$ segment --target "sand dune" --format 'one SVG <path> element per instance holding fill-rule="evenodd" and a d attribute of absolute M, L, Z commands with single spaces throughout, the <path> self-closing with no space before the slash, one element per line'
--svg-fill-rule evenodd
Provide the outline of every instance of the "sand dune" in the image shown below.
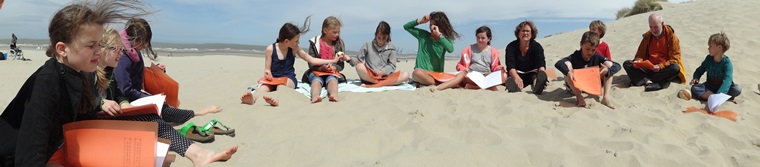
<path fill-rule="evenodd" d="M 657 92 L 644 92 L 642 87 L 627 88 L 628 80 L 623 70 L 616 75 L 612 95 L 618 109 L 612 110 L 600 104 L 597 97 L 589 96 L 586 100 L 591 109 L 572 107 L 576 100 L 562 88 L 560 81 L 552 82 L 544 95 L 536 96 L 529 93 L 513 93 L 454 89 L 432 93 L 425 89 L 371 93 L 340 93 L 341 102 L 310 104 L 305 96 L 290 90 L 269 93 L 280 101 L 280 107 L 272 107 L 260 100 L 253 106 L 239 104 L 239 96 L 263 74 L 264 58 L 220 55 L 189 57 L 161 57 L 159 62 L 167 64 L 168 73 L 181 83 L 182 108 L 198 109 L 210 104 L 221 104 L 224 108 L 223 113 L 195 118 L 190 121 L 197 124 L 216 119 L 237 129 L 237 137 L 217 136 L 215 142 L 202 146 L 219 150 L 232 145 L 240 145 L 239 151 L 230 161 L 209 166 L 757 166 L 760 161 L 760 114 L 755 113 L 760 107 L 760 96 L 756 94 L 760 60 L 752 56 L 760 51 L 757 32 L 760 1 L 736 0 L 703 0 L 679 4 L 670 4 L 661 12 L 666 23 L 672 25 L 679 36 L 688 79 L 707 53 L 707 39 L 711 34 L 723 31 L 730 36 L 732 47 L 727 53 L 734 63 L 734 80 L 745 90 L 736 104 L 726 103 L 721 107 L 741 114 L 737 122 L 701 114 L 684 114 L 680 112 L 689 106 L 705 106 L 697 100 L 685 101 L 676 97 L 676 91 L 689 86 L 677 84 Z M 607 23 L 608 31 L 603 40 L 610 44 L 613 59 L 619 63 L 632 58 L 643 33 L 647 30 L 647 13 Z M 1 61 L 0 107 L 5 108 L 27 77 L 46 59 L 42 51 L 29 50 L 27 55 L 33 62 Z M 551 64 L 579 48 L 578 42 L 585 28 L 539 40 L 546 50 L 547 64 Z M 410 72 L 415 64 L 411 61 L 398 64 L 401 70 Z M 179 157 L 173 166 L 189 166 L 191 161 Z M 307 65 L 298 59 L 296 66 L 298 78 Z M 453 72 L 456 61 L 446 61 L 446 69 Z M 358 78 L 352 68 L 343 72 L 350 78 Z"/>

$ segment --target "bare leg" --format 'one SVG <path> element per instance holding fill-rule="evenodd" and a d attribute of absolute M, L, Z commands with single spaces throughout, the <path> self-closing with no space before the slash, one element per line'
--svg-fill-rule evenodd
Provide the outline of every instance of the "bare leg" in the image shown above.
<path fill-rule="evenodd" d="M 374 85 L 369 85 L 363 84 L 360 86 L 370 88 L 386 86 L 391 86 L 398 85 L 404 82 L 407 82 L 409 78 L 409 74 L 404 72 L 398 72 L 399 74 L 398 78 L 394 81 L 390 80 L 383 80 L 379 82 L 372 84 Z"/>
<path fill-rule="evenodd" d="M 418 69 L 414 69 L 413 74 L 412 74 L 415 81 L 416 81 L 423 85 L 435 85 L 435 81 L 433 77 L 427 74 L 427 71 L 422 69 L 416 68 Z"/>
<path fill-rule="evenodd" d="M 616 109 L 615 108 L 611 102 L 610 99 L 610 93 L 612 82 L 612 77 L 607 77 L 603 76 L 602 79 L 603 79 L 605 83 L 603 89 L 603 97 L 601 103 L 606 106 L 612 109 Z"/>
<path fill-rule="evenodd" d="M 247 91 L 241 98 L 241 103 L 244 104 L 253 105 L 257 99 L 262 93 L 271 91 L 270 86 L 271 85 L 262 85 L 261 87 L 252 94 L 250 91 Z"/>
<path fill-rule="evenodd" d="M 294 89 L 296 88 L 296 84 L 295 81 L 288 79 L 288 83 L 287 81 L 286 85 L 280 85 L 276 87 L 279 91 L 280 90 L 284 87 L 291 88 L 289 89 Z"/>
<path fill-rule="evenodd" d="M 446 82 L 444 82 L 440 84 L 435 88 L 431 88 L 430 91 L 433 92 L 437 90 L 444 90 L 450 88 L 454 88 L 459 86 L 459 84 L 463 82 L 468 72 L 460 71 L 454 78 Z"/>
<path fill-rule="evenodd" d="M 399 85 L 400 84 L 408 81 L 409 79 L 409 73 L 403 72 L 398 71 L 400 72 L 399 77 L 396 82 L 395 85 Z"/>
<path fill-rule="evenodd" d="M 311 83 L 311 103 L 316 103 L 321 102 L 322 99 L 320 95 L 321 95 L 322 85 L 321 83 L 315 81 Z"/>
<path fill-rule="evenodd" d="M 217 105 L 210 105 L 212 106 L 207 106 L 207 107 L 201 110 L 193 110 L 195 111 L 194 115 L 197 116 L 201 116 L 212 113 L 217 113 L 222 111 L 224 109 L 221 106 Z"/>
<path fill-rule="evenodd" d="M 209 164 L 214 162 L 221 161 L 225 161 L 230 159 L 234 153 L 236 153 L 238 146 L 234 146 L 229 148 L 228 149 L 218 153 L 215 153 L 214 151 L 202 148 L 198 144 L 194 143 L 186 150 L 185 156 L 192 161 L 194 166 L 201 166 Z"/>
<path fill-rule="evenodd" d="M 272 106 L 275 107 L 279 105 L 278 102 L 278 101 L 271 97 L 264 95 L 263 98 L 265 101 L 266 102 Z"/>
<path fill-rule="evenodd" d="M 327 85 L 328 97 L 329 101 L 333 102 L 337 102 L 339 101 L 338 96 L 338 83 L 336 80 L 332 80 L 327 83 Z"/>
<path fill-rule="evenodd" d="M 577 105 L 580 107 L 585 107 L 586 105 L 586 103 L 582 94 L 580 90 L 574 86 L 574 82 L 569 77 L 565 77 L 565 81 L 567 82 L 573 93 L 576 97 L 578 102 Z"/>
<path fill-rule="evenodd" d="M 374 83 L 375 79 L 371 77 L 370 76 L 368 73 L 367 68 L 364 63 L 358 63 L 355 68 L 357 72 L 357 73 L 361 80 L 369 82 Z"/>

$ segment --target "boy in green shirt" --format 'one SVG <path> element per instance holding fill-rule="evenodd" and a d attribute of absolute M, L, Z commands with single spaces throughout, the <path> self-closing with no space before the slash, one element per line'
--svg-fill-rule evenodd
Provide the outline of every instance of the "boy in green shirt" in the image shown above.
<path fill-rule="evenodd" d="M 692 89 L 691 87 L 692 96 L 696 99 L 707 100 L 709 96 L 715 93 L 720 93 L 730 95 L 731 97 L 730 101 L 737 103 L 734 99 L 737 96 L 741 94 L 741 89 L 738 85 L 733 83 L 732 68 L 732 64 L 728 56 L 723 54 L 730 48 L 730 42 L 726 34 L 722 33 L 718 33 L 710 36 L 708 43 L 708 49 L 710 54 L 706 56 L 704 60 L 701 64 L 695 71 L 693 77 L 695 78 L 691 81 Z M 699 78 L 707 71 L 707 81 L 699 85 Z"/>

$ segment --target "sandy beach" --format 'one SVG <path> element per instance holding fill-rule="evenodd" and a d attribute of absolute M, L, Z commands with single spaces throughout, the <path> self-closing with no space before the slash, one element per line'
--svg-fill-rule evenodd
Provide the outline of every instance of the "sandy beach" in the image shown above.
<path fill-rule="evenodd" d="M 741 85 L 743 92 L 737 99 L 738 104 L 725 103 L 720 108 L 740 114 L 736 122 L 699 113 L 685 114 L 681 112 L 689 106 L 704 107 L 705 103 L 694 100 L 686 101 L 676 97 L 677 91 L 690 85 L 673 84 L 662 91 L 644 92 L 644 87 L 629 87 L 625 71 L 618 72 L 613 80 L 612 97 L 615 110 L 604 107 L 596 96 L 587 96 L 588 108 L 575 107 L 575 98 L 565 91 L 562 81 L 553 81 L 544 94 L 536 96 L 527 89 L 520 92 L 451 89 L 432 93 L 426 88 L 409 91 L 393 91 L 370 93 L 339 92 L 340 102 L 310 103 L 307 97 L 293 90 L 282 90 L 267 94 L 280 101 L 280 106 L 272 107 L 260 99 L 253 105 L 240 104 L 240 96 L 264 74 L 264 58 L 257 56 L 214 55 L 165 57 L 169 53 L 161 53 L 158 62 L 167 65 L 167 73 L 180 83 L 181 108 L 198 109 L 217 103 L 225 108 L 221 113 L 192 118 L 189 122 L 202 125 L 214 118 L 236 129 L 236 137 L 217 135 L 215 142 L 201 145 L 218 151 L 237 144 L 239 150 L 230 161 L 208 166 L 757 166 L 760 162 L 760 113 L 760 96 L 757 88 L 760 59 L 753 56 L 760 51 L 759 27 L 760 1 L 742 0 L 701 0 L 679 4 L 667 4 L 661 12 L 666 24 L 672 25 L 680 39 L 683 60 L 689 79 L 707 54 L 707 40 L 710 35 L 722 31 L 729 35 L 732 47 L 727 53 L 734 66 L 734 82 Z M 647 13 L 606 23 L 608 30 L 603 40 L 610 45 L 613 60 L 620 63 L 633 57 L 644 32 L 648 30 Z M 33 61 L 0 61 L 0 111 L 5 108 L 24 82 L 47 58 L 41 50 L 27 49 L 24 54 Z M 581 34 L 588 29 L 580 29 L 537 40 L 545 48 L 547 67 L 578 49 Z M 402 61 L 398 65 L 400 71 L 413 71 L 414 61 Z M 298 80 L 306 67 L 305 61 L 298 59 L 295 66 Z M 189 159 L 178 157 L 173 166 L 191 166 Z M 354 69 L 348 68 L 342 72 L 350 79 L 359 79 Z M 446 71 L 453 71 L 457 61 L 446 61 Z M 407 32 L 395 32 L 394 37 L 411 38 Z M 497 30 L 493 33 L 512 33 L 511 30 Z M 503 53 L 504 46 L 493 46 Z M 456 48 L 456 54 L 463 48 Z M 470 43 L 475 41 L 456 41 Z M 367 41 L 349 41 L 359 43 Z"/>

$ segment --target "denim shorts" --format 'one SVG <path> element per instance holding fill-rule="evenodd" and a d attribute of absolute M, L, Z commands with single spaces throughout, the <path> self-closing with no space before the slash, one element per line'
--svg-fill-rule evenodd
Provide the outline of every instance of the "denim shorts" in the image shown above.
<path fill-rule="evenodd" d="M 313 73 L 310 73 L 308 77 L 308 78 L 312 84 L 316 82 L 319 82 L 322 86 L 326 86 L 325 82 L 326 83 L 330 83 L 329 82 L 334 80 L 337 84 L 338 80 L 338 77 L 331 75 L 321 76 L 317 76 Z"/>

